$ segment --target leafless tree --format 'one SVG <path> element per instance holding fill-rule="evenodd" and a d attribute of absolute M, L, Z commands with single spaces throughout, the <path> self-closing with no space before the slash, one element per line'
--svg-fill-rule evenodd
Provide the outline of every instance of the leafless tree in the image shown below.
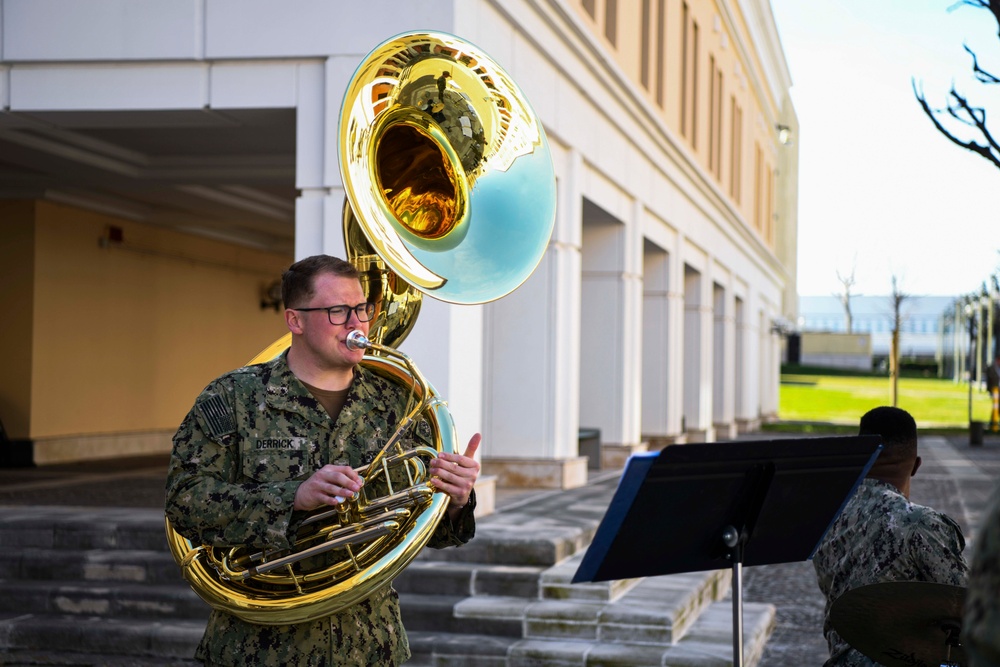
<path fill-rule="evenodd" d="M 853 327 L 853 321 L 851 307 L 852 288 L 856 282 L 855 275 L 856 266 L 852 265 L 850 275 L 844 276 L 837 270 L 837 277 L 842 286 L 841 291 L 836 295 L 845 311 L 846 333 L 851 334 Z"/>
<path fill-rule="evenodd" d="M 899 286 L 897 278 L 894 274 L 891 279 L 892 285 L 892 291 L 890 297 L 890 303 L 892 310 L 892 329 L 890 349 L 890 362 L 889 366 L 890 372 L 892 406 L 898 406 L 899 351 L 900 335 L 903 319 L 902 304 L 910 296 L 903 292 Z"/>
<path fill-rule="evenodd" d="M 913 91 L 920 105 L 938 131 L 958 146 L 980 155 L 1000 169 L 1000 144 L 988 126 L 986 109 L 975 105 L 952 85 L 944 108 L 933 108 L 927 101 L 922 89 L 913 81 Z M 964 5 L 987 10 L 992 14 L 1000 29 L 1000 0 L 960 0 L 949 8 L 950 11 Z M 980 65 L 976 53 L 965 44 L 964 49 L 972 57 L 972 71 L 977 81 L 986 85 L 1000 84 L 1000 77 L 985 70 Z"/>

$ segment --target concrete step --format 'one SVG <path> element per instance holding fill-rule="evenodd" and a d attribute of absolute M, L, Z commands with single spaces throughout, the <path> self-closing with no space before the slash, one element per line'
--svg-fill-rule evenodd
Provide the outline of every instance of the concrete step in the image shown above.
<path fill-rule="evenodd" d="M 7 549 L 33 548 L 83 550 L 100 549 L 115 549 L 161 551 L 167 551 L 163 512 L 159 510 L 128 508 L 75 508 L 55 506 L 24 506 L 13 508 L 0 508 L 0 545 Z"/>
<path fill-rule="evenodd" d="M 463 599 L 455 605 L 454 614 L 464 625 L 481 624 L 485 627 L 523 627 L 521 631 L 526 639 L 584 642 L 631 643 L 665 646 L 678 642 L 708 606 L 725 596 L 731 576 L 730 571 L 721 570 L 648 578 L 636 581 L 625 593 L 613 600 L 605 600 L 588 598 L 535 599 L 481 595 Z"/>
<path fill-rule="evenodd" d="M 394 581 L 394 587 L 401 593 L 452 595 L 467 597 L 477 595 L 491 595 L 521 597 L 534 599 L 540 596 L 540 579 L 546 568 L 538 566 L 522 566 L 467 562 L 452 562 L 418 559 L 411 563 Z"/>
<path fill-rule="evenodd" d="M 451 562 L 472 562 L 507 565 L 552 567 L 581 552 L 590 544 L 617 486 L 619 474 L 615 472 L 593 480 L 585 487 L 534 494 L 521 505 L 506 507 L 478 523 L 475 540 L 458 548 L 439 550 L 426 549 L 419 556 Z"/>
<path fill-rule="evenodd" d="M 185 584 L 153 584 L 128 582 L 46 581 L 29 581 L 7 580 L 0 582 L 3 594 L 0 598 L 0 612 L 42 615 L 47 614 L 106 619 L 119 618 L 163 620 L 180 619 L 206 621 L 210 608 Z"/>
<path fill-rule="evenodd" d="M 20 549 L 0 548 L 0 579 L 66 580 L 87 581 L 125 581 L 157 583 L 182 583 L 183 579 L 178 566 L 169 552 L 128 549 L 46 549 L 34 547 Z"/>
<path fill-rule="evenodd" d="M 0 651 L 0 665 L 7 667 L 39 667 L 43 666 L 56 667 L 201 667 L 201 661 L 181 658 L 161 658 L 150 656 L 127 656 L 104 653 L 88 654 L 73 652 L 45 651 L 40 650 L 16 650 L 7 652 Z M 407 667 L 433 667 L 430 662 L 423 666 L 418 663 L 407 663 Z"/>
<path fill-rule="evenodd" d="M 437 630 L 407 629 L 414 658 L 407 664 L 413 667 L 523 667 L 539 665 L 556 665 L 568 667 L 642 667 L 646 666 L 689 667 L 729 667 L 733 664 L 732 655 L 733 632 L 731 602 L 715 602 L 697 619 L 681 641 L 667 646 L 631 642 L 581 641 L 510 637 L 493 634 L 448 633 Z M 150 621 L 33 614 L 0 614 L 0 665 L 101 665 L 119 667 L 138 665 L 187 667 L 196 664 L 191 658 L 204 630 L 204 622 L 190 620 Z M 774 626 L 774 609 L 772 605 L 748 604 L 744 606 L 744 666 L 753 667 L 758 664 L 766 641 Z"/>
<path fill-rule="evenodd" d="M 554 665 L 568 667 L 641 667 L 645 666 L 690 667 L 730 667 L 734 663 L 732 654 L 733 635 L 731 602 L 716 602 L 698 619 L 680 642 L 666 647 L 634 643 L 503 638 L 490 635 L 458 635 L 418 631 L 410 633 L 411 649 L 414 654 L 414 665 L 433 665 L 437 667 L 523 667 L 542 665 Z M 759 663 L 766 641 L 774 626 L 774 608 L 770 605 L 748 604 L 744 606 L 744 666 L 753 667 Z"/>
<path fill-rule="evenodd" d="M 559 507 L 555 499 L 550 499 L 551 511 L 546 517 L 544 503 L 529 513 L 516 511 L 492 515 L 478 525 L 476 538 L 468 544 L 455 548 L 422 550 L 417 560 L 475 563 L 514 566 L 533 566 L 550 567 L 583 550 L 590 542 L 603 514 L 592 509 L 581 513 L 580 507 L 589 507 L 588 503 L 574 503 L 575 512 Z M 79 550 L 120 549 L 167 551 L 163 514 L 160 510 L 128 508 L 75 508 L 55 506 L 0 508 L 0 545 L 8 549 L 38 548 Z"/>
<path fill-rule="evenodd" d="M 611 602 L 630 591 L 641 579 L 627 579 L 573 584 L 572 580 L 584 556 L 585 550 L 545 570 L 540 579 L 541 598 L 553 600 L 572 600 L 586 602 Z"/>
<path fill-rule="evenodd" d="M 33 651 L 92 654 L 109 654 L 154 660 L 191 659 L 204 631 L 205 622 L 196 620 L 153 621 L 138 619 L 0 613 L 0 664 L 8 664 L 7 655 L 27 654 Z"/>
<path fill-rule="evenodd" d="M 614 492 L 615 478 L 583 488 L 541 495 L 510 511 L 499 512 L 479 522 L 475 541 L 456 549 L 425 549 L 396 580 L 405 625 L 411 638 L 415 667 L 490 667 L 530 665 L 731 665 L 731 610 L 729 604 L 716 602 L 728 588 L 728 571 L 580 585 L 569 584 Z M 187 665 L 202 634 L 209 609 L 183 580 L 167 549 L 162 511 L 110 508 L 0 507 L 0 664 L 29 664 L 56 656 L 95 655 L 93 665 Z M 747 657 L 758 657 L 773 623 L 773 610 L 747 606 L 745 618 Z"/>
<path fill-rule="evenodd" d="M 434 631 L 411 630 L 407 628 L 412 657 L 410 661 L 406 663 L 407 667 L 421 667 L 425 666 L 444 667 L 506 667 L 508 654 L 513 646 L 522 640 L 518 637 L 504 637 L 491 634 L 451 634 Z"/>

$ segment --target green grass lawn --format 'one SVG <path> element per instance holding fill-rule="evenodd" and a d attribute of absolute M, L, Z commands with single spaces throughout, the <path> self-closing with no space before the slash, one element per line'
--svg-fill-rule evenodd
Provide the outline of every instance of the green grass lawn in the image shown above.
<path fill-rule="evenodd" d="M 779 416 L 782 421 L 819 422 L 856 426 L 861 416 L 870 409 L 882 405 L 891 405 L 891 386 L 888 378 L 880 376 L 865 376 L 805 374 L 790 372 L 781 374 L 779 405 Z M 951 380 L 903 377 L 898 382 L 898 406 L 912 413 L 920 428 L 968 428 L 969 390 L 967 384 L 957 384 Z M 974 386 L 972 394 L 973 421 L 989 422 L 992 405 L 990 396 Z"/>

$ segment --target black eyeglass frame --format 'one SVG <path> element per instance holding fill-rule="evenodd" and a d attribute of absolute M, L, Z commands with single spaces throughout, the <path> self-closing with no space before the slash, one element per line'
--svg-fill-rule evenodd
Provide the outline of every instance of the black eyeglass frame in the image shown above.
<path fill-rule="evenodd" d="M 303 312 L 326 311 L 331 325 L 338 326 L 345 324 L 350 320 L 352 311 L 360 322 L 366 322 L 371 321 L 374 317 L 376 312 L 376 308 L 375 304 L 366 302 L 353 307 L 346 304 L 342 304 L 326 307 L 298 308 L 289 308 L 292 310 Z M 343 320 L 338 322 L 334 322 L 334 310 L 343 308 Z"/>

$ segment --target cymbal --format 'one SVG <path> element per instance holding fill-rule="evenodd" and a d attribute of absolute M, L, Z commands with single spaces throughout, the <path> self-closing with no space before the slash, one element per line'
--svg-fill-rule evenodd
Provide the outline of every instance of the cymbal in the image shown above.
<path fill-rule="evenodd" d="M 966 588 L 929 582 L 885 582 L 852 589 L 836 600 L 831 608 L 830 617 L 834 630 L 855 649 L 886 667 L 936 667 L 947 661 L 951 664 L 967 665 L 965 654 L 958 642 Z M 949 657 L 949 638 L 951 642 Z"/>

